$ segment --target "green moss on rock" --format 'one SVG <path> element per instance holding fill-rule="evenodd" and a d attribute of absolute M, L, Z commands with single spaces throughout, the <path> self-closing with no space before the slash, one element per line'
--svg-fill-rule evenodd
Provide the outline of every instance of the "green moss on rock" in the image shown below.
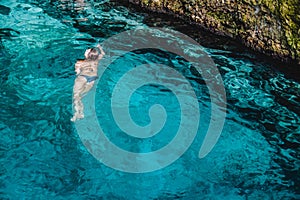
<path fill-rule="evenodd" d="M 257 50 L 284 60 L 289 59 L 295 61 L 300 65 L 300 7 L 299 0 L 213 0 L 128 0 L 131 2 L 155 11 L 172 13 L 194 21 L 204 26 L 210 30 L 227 35 L 234 38 L 239 38 L 247 45 Z"/>

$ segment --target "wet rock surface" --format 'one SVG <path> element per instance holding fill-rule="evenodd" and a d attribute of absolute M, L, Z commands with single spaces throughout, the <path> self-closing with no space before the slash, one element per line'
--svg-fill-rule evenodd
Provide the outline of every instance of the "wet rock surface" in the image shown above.
<path fill-rule="evenodd" d="M 257 51 L 273 57 L 282 61 L 295 64 L 299 66 L 300 62 L 300 5 L 298 0 L 290 0 L 282 1 L 278 0 L 274 1 L 264 0 L 245 0 L 241 1 L 233 0 L 149 0 L 128 0 L 131 3 L 153 11 L 172 14 L 185 19 L 192 23 L 196 23 L 213 32 L 231 37 L 237 39 L 247 46 Z"/>

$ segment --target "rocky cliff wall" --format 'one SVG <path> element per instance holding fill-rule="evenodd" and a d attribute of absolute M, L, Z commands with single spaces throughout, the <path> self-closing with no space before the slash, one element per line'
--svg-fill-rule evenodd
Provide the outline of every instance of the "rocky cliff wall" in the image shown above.
<path fill-rule="evenodd" d="M 129 2 L 154 11 L 169 13 L 197 23 L 214 32 L 232 37 L 241 41 L 246 45 L 255 50 L 280 59 L 300 65 L 300 0 L 129 0 Z"/>

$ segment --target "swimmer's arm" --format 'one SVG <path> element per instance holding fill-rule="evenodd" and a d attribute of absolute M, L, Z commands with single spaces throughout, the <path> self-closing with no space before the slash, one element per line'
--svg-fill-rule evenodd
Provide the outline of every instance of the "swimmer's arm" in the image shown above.
<path fill-rule="evenodd" d="M 98 47 L 100 51 L 100 56 L 99 54 L 98 60 L 101 60 L 105 54 L 105 53 L 102 48 L 100 44 L 98 44 L 97 47 Z"/>

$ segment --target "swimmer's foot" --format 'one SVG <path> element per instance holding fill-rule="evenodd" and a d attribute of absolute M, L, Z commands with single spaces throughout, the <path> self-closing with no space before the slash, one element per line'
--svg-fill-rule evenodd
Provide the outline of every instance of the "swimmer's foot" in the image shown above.
<path fill-rule="evenodd" d="M 84 117 L 84 115 L 82 114 L 74 114 L 74 116 L 70 119 L 73 123 L 74 122 L 77 120 L 85 118 Z"/>
<path fill-rule="evenodd" d="M 73 116 L 70 120 L 70 121 L 75 122 L 77 118 L 75 117 L 77 116 Z"/>

